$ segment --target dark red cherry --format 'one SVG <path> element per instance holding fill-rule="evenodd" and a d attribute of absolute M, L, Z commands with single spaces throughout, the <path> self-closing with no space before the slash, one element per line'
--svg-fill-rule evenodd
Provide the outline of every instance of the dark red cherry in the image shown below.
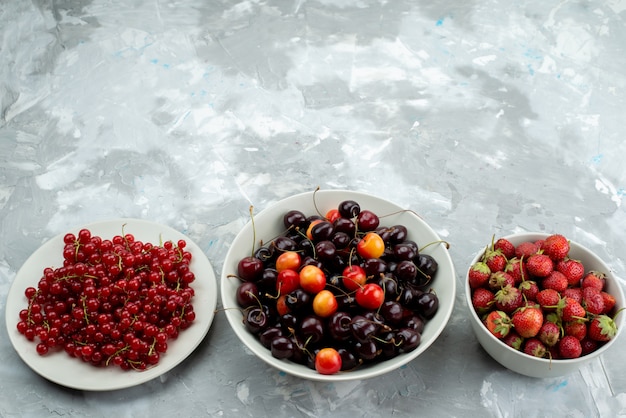
<path fill-rule="evenodd" d="M 269 320 L 267 312 L 259 307 L 255 307 L 247 310 L 247 311 L 244 317 L 244 324 L 247 330 L 253 334 L 257 334 L 266 328 L 269 324 Z"/>
<path fill-rule="evenodd" d="M 360 211 L 360 206 L 357 201 L 351 200 L 345 200 L 340 203 L 337 208 L 341 217 L 348 219 L 354 218 L 359 215 Z"/>
<path fill-rule="evenodd" d="M 416 265 L 412 261 L 408 260 L 401 260 L 396 266 L 394 273 L 397 278 L 402 281 L 410 283 L 414 283 L 416 277 L 418 273 L 418 269 Z"/>
<path fill-rule="evenodd" d="M 236 293 L 236 298 L 237 302 L 240 307 L 245 308 L 252 306 L 259 305 L 259 292 L 257 284 L 253 282 L 242 282 L 238 287 Z"/>
<path fill-rule="evenodd" d="M 291 210 L 286 213 L 283 218 L 283 222 L 286 228 L 302 228 L 306 225 L 307 221 L 307 217 L 301 211 L 295 210 Z"/>
<path fill-rule="evenodd" d="M 257 258 L 252 256 L 248 256 L 241 259 L 238 264 L 238 275 L 242 280 L 247 281 L 256 281 L 260 277 L 262 272 L 264 268 L 264 264 L 261 260 Z"/>
<path fill-rule="evenodd" d="M 351 237 L 354 237 L 356 230 L 356 226 L 354 222 L 350 219 L 341 217 L 336 219 L 334 223 L 334 228 L 335 232 L 341 232 L 345 233 Z"/>
<path fill-rule="evenodd" d="M 332 223 L 326 220 L 322 220 L 314 225 L 310 230 L 312 239 L 315 243 L 316 242 L 332 239 L 331 238 L 334 232 L 334 228 Z"/>
<path fill-rule="evenodd" d="M 269 327 L 262 331 L 259 335 L 259 339 L 263 346 L 269 349 L 271 345 L 272 340 L 275 338 L 283 335 L 281 328 L 275 326 Z"/>
<path fill-rule="evenodd" d="M 271 341 L 270 349 L 273 357 L 280 359 L 288 359 L 292 357 L 294 353 L 294 345 L 292 340 L 284 336 L 278 336 Z"/>
<path fill-rule="evenodd" d="M 421 335 L 416 330 L 409 328 L 402 328 L 396 332 L 395 338 L 398 348 L 399 352 L 406 353 L 415 350 L 421 341 Z"/>
<path fill-rule="evenodd" d="M 438 298 L 435 293 L 431 292 L 424 292 L 419 296 L 417 300 L 418 310 L 424 318 L 429 319 L 433 317 L 437 311 L 439 303 Z"/>
<path fill-rule="evenodd" d="M 357 226 L 359 231 L 363 232 L 374 231 L 379 225 L 379 217 L 373 212 L 368 210 L 364 210 L 359 213 L 357 220 Z"/>
<path fill-rule="evenodd" d="M 352 332 L 351 325 L 352 317 L 348 313 L 339 311 L 331 315 L 328 321 L 328 329 L 331 336 L 336 340 L 340 341 L 344 341 L 348 339 L 352 336 Z"/>
<path fill-rule="evenodd" d="M 389 241 L 391 244 L 395 244 L 403 242 L 407 239 L 408 235 L 408 229 L 403 225 L 395 225 L 389 228 Z"/>

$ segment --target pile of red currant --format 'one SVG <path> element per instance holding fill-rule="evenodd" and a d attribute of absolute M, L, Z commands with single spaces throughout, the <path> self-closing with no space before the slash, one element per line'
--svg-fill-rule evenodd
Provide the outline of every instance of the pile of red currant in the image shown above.
<path fill-rule="evenodd" d="M 411 352 L 419 345 L 426 322 L 436 314 L 439 304 L 437 296 L 429 287 L 438 270 L 438 262 L 409 238 L 407 229 L 404 225 L 381 226 L 379 216 L 370 210 L 362 210 L 357 201 L 346 200 L 324 214 L 307 215 L 295 209 L 284 214 L 283 219 L 286 232 L 257 249 L 253 247 L 250 255 L 241 259 L 238 264 L 237 302 L 243 311 L 243 324 L 276 358 L 289 360 L 309 367 L 322 374 L 332 374 L 392 358 L 401 353 Z"/>
<path fill-rule="evenodd" d="M 63 265 L 57 268 L 45 268 L 37 286 L 26 288 L 24 293 L 28 301 L 27 307 L 20 311 L 17 329 L 30 341 L 36 342 L 36 351 L 42 356 L 53 350 L 64 351 L 71 356 L 96 366 L 116 365 L 125 370 L 143 370 L 158 363 L 162 354 L 166 352 L 169 340 L 176 338 L 181 331 L 189 327 L 195 319 L 192 301 L 195 292 L 190 285 L 196 277 L 189 267 L 193 255 L 185 249 L 186 243 L 183 239 L 175 243 L 168 241 L 155 245 L 138 241 L 132 234 L 124 233 L 105 240 L 86 229 L 81 229 L 76 236 L 70 232 L 64 236 Z"/>

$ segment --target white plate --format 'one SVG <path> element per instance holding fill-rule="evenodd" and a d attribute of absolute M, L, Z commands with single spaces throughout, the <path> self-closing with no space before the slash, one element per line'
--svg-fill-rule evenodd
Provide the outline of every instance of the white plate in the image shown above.
<path fill-rule="evenodd" d="M 247 331 L 242 321 L 242 315 L 236 300 L 236 293 L 239 281 L 230 275 L 236 275 L 238 262 L 242 258 L 249 255 L 254 235 L 259 240 L 267 242 L 284 232 L 283 215 L 291 209 L 297 209 L 308 215 L 316 214 L 318 209 L 322 214 L 332 208 L 336 208 L 341 201 L 349 199 L 357 201 L 362 209 L 370 210 L 385 217 L 381 219 L 381 225 L 403 224 L 408 228 L 409 238 L 417 242 L 420 247 L 441 240 L 435 231 L 419 216 L 391 202 L 366 193 L 342 190 L 319 190 L 321 191 L 303 193 L 286 198 L 265 209 L 254 216 L 256 233 L 253 232 L 252 222 L 248 222 L 235 238 L 226 256 L 221 276 L 221 295 L 223 307 L 228 320 L 235 333 L 248 348 L 266 363 L 289 374 L 311 380 L 333 382 L 365 379 L 380 375 L 396 369 L 414 360 L 435 342 L 446 326 L 453 310 L 456 291 L 456 277 L 454 265 L 449 252 L 444 244 L 430 246 L 424 251 L 436 259 L 439 265 L 438 273 L 431 286 L 439 298 L 439 309 L 436 315 L 427 322 L 420 344 L 413 352 L 401 354 L 391 359 L 362 367 L 348 372 L 341 372 L 331 375 L 323 375 L 303 365 L 273 357 L 270 351 L 261 344 L 257 338 Z"/>
<path fill-rule="evenodd" d="M 118 219 L 93 223 L 70 232 L 77 234 L 81 228 L 87 228 L 95 235 L 108 239 L 121 234 L 123 224 L 125 233 L 131 233 L 138 240 L 155 244 L 170 240 L 176 243 L 180 238 L 186 241 L 186 250 L 192 254 L 190 268 L 195 274 L 196 278 L 192 284 L 195 292 L 193 303 L 196 319 L 188 329 L 181 331 L 177 339 L 168 341 L 168 349 L 161 357 L 158 364 L 144 371 L 124 371 L 117 367 L 97 367 L 68 356 L 63 350 L 42 356 L 36 353 L 36 343 L 28 341 L 17 330 L 16 325 L 19 320 L 19 311 L 27 307 L 27 301 L 23 291 L 29 286 L 36 287 L 45 267 L 60 267 L 62 263 L 63 238 L 65 233 L 59 235 L 48 241 L 32 254 L 18 272 L 8 294 L 6 305 L 6 321 L 9 337 L 16 351 L 26 364 L 43 377 L 53 382 L 70 388 L 93 391 L 103 391 L 121 389 L 144 383 L 169 371 L 189 356 L 206 336 L 213 320 L 217 299 L 217 284 L 213 268 L 203 251 L 187 237 L 170 227 L 143 220 L 133 219 Z"/>

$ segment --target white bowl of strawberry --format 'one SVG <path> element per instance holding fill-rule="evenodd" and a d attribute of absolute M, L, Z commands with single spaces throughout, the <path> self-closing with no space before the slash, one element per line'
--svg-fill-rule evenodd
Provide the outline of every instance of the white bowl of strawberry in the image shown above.
<path fill-rule="evenodd" d="M 611 348 L 621 331 L 626 313 L 619 313 L 625 305 L 623 290 L 608 266 L 594 253 L 582 245 L 569 240 L 561 234 L 521 233 L 502 237 L 495 237 L 472 261 L 466 275 L 465 286 L 466 300 L 470 309 L 470 320 L 477 339 L 486 352 L 504 367 L 523 375 L 540 378 L 562 376 L 578 370 L 580 366 L 598 357 Z"/>
<path fill-rule="evenodd" d="M 449 320 L 455 300 L 455 272 L 447 245 L 420 216 L 389 201 L 364 193 L 340 190 L 318 190 L 289 197 L 257 213 L 251 207 L 251 219 L 235 238 L 226 256 L 221 277 L 221 296 L 225 315 L 236 334 L 249 350 L 268 364 L 291 375 L 318 381 L 342 381 L 366 379 L 394 370 L 416 358 L 435 342 Z"/>

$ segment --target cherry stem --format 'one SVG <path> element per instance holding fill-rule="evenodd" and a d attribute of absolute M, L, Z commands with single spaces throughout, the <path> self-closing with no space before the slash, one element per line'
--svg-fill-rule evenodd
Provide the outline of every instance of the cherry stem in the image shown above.
<path fill-rule="evenodd" d="M 450 248 L 450 244 L 447 241 L 443 240 L 437 240 L 439 241 L 434 241 L 430 243 L 427 244 L 418 250 L 421 252 L 428 247 L 435 244 L 444 244 L 447 250 L 448 249 Z"/>
<path fill-rule="evenodd" d="M 254 255 L 255 248 L 256 244 L 256 230 L 255 225 L 253 212 L 254 208 L 251 204 L 249 208 L 249 213 L 250 213 L 253 236 L 253 241 L 251 253 L 251 257 L 255 256 Z"/>
<path fill-rule="evenodd" d="M 315 197 L 316 197 L 317 192 L 321 189 L 319 188 L 321 187 L 317 186 L 313 193 L 313 204 L 317 213 L 321 216 L 324 217 L 324 216 L 320 211 L 317 206 Z"/>

